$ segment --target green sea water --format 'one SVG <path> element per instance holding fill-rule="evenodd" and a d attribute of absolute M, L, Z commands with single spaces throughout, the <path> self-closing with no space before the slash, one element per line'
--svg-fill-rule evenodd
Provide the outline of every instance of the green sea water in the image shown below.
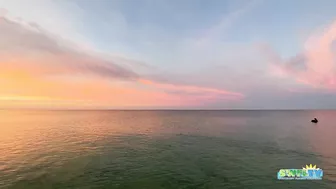
<path fill-rule="evenodd" d="M 220 189 L 230 188 L 243 189 L 282 189 L 287 188 L 328 189 L 336 188 L 336 111 L 31 111 L 15 111 L 1 110 L 0 115 L 0 188 L 63 188 L 92 189 L 96 188 L 127 189 L 195 189 L 199 188 Z M 277 181 L 277 174 L 280 169 L 301 168 L 307 164 L 315 164 L 324 171 L 323 181 Z M 316 116 L 320 122 L 316 125 L 309 121 Z"/>

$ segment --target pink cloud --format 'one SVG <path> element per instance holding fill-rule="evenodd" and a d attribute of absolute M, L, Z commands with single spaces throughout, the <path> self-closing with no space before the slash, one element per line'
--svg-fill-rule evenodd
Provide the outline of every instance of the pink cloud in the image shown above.
<path fill-rule="evenodd" d="M 164 83 L 160 83 L 153 81 L 142 79 L 140 79 L 139 82 L 148 85 L 153 86 L 159 89 L 164 89 L 166 90 L 179 92 L 180 91 L 190 94 L 194 94 L 207 93 L 217 95 L 223 95 L 228 97 L 232 97 L 241 98 L 245 96 L 243 94 L 229 91 L 211 88 L 201 87 L 195 86 L 181 85 L 177 85 Z"/>
<path fill-rule="evenodd" d="M 285 61 L 278 57 L 274 57 L 274 53 L 267 53 L 272 59 L 273 63 L 271 67 L 271 72 L 277 75 L 277 76 L 294 78 L 296 82 L 316 88 L 324 89 L 329 90 L 336 90 L 336 26 L 336 22 L 333 23 L 321 33 L 313 35 L 307 40 L 304 51 L 296 56 L 290 59 Z"/>

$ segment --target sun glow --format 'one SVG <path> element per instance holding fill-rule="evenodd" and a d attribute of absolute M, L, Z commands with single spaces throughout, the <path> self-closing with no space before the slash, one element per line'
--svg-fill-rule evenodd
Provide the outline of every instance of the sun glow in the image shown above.
<path fill-rule="evenodd" d="M 20 96 L 15 95 L 11 96 L 0 96 L 0 101 L 26 101 L 41 100 L 54 100 L 54 99 L 46 97 L 36 96 Z"/>

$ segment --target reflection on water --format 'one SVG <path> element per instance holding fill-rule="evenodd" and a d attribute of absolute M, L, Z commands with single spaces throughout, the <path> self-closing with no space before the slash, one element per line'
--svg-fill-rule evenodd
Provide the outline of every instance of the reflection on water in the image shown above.
<path fill-rule="evenodd" d="M 336 151 L 332 144 L 335 144 L 335 127 L 332 120 L 336 115 L 335 111 L 171 111 L 0 111 L 0 187 L 7 188 L 81 188 L 220 188 L 315 188 L 331 188 L 336 179 Z M 281 168 L 299 168 L 310 163 L 315 164 L 325 170 L 324 181 L 276 181 L 276 172 Z M 310 123 L 311 117 L 316 117 L 321 121 L 316 125 Z"/>
<path fill-rule="evenodd" d="M 319 119 L 319 124 L 312 124 L 313 128 L 308 131 L 310 131 L 308 137 L 310 141 L 310 145 L 313 151 L 318 155 L 319 155 L 322 162 L 321 166 L 323 166 L 325 174 L 325 178 L 332 181 L 336 182 L 336 151 L 335 143 L 336 139 L 336 128 L 334 120 L 336 115 L 335 112 L 327 111 L 319 111 L 315 112 L 311 112 L 312 115 L 316 115 Z"/>

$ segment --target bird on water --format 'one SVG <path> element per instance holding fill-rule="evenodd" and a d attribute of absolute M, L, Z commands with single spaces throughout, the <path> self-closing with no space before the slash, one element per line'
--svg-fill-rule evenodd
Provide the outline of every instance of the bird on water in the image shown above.
<path fill-rule="evenodd" d="M 316 123 L 319 121 L 315 118 L 312 120 L 311 121 L 311 122 Z"/>

